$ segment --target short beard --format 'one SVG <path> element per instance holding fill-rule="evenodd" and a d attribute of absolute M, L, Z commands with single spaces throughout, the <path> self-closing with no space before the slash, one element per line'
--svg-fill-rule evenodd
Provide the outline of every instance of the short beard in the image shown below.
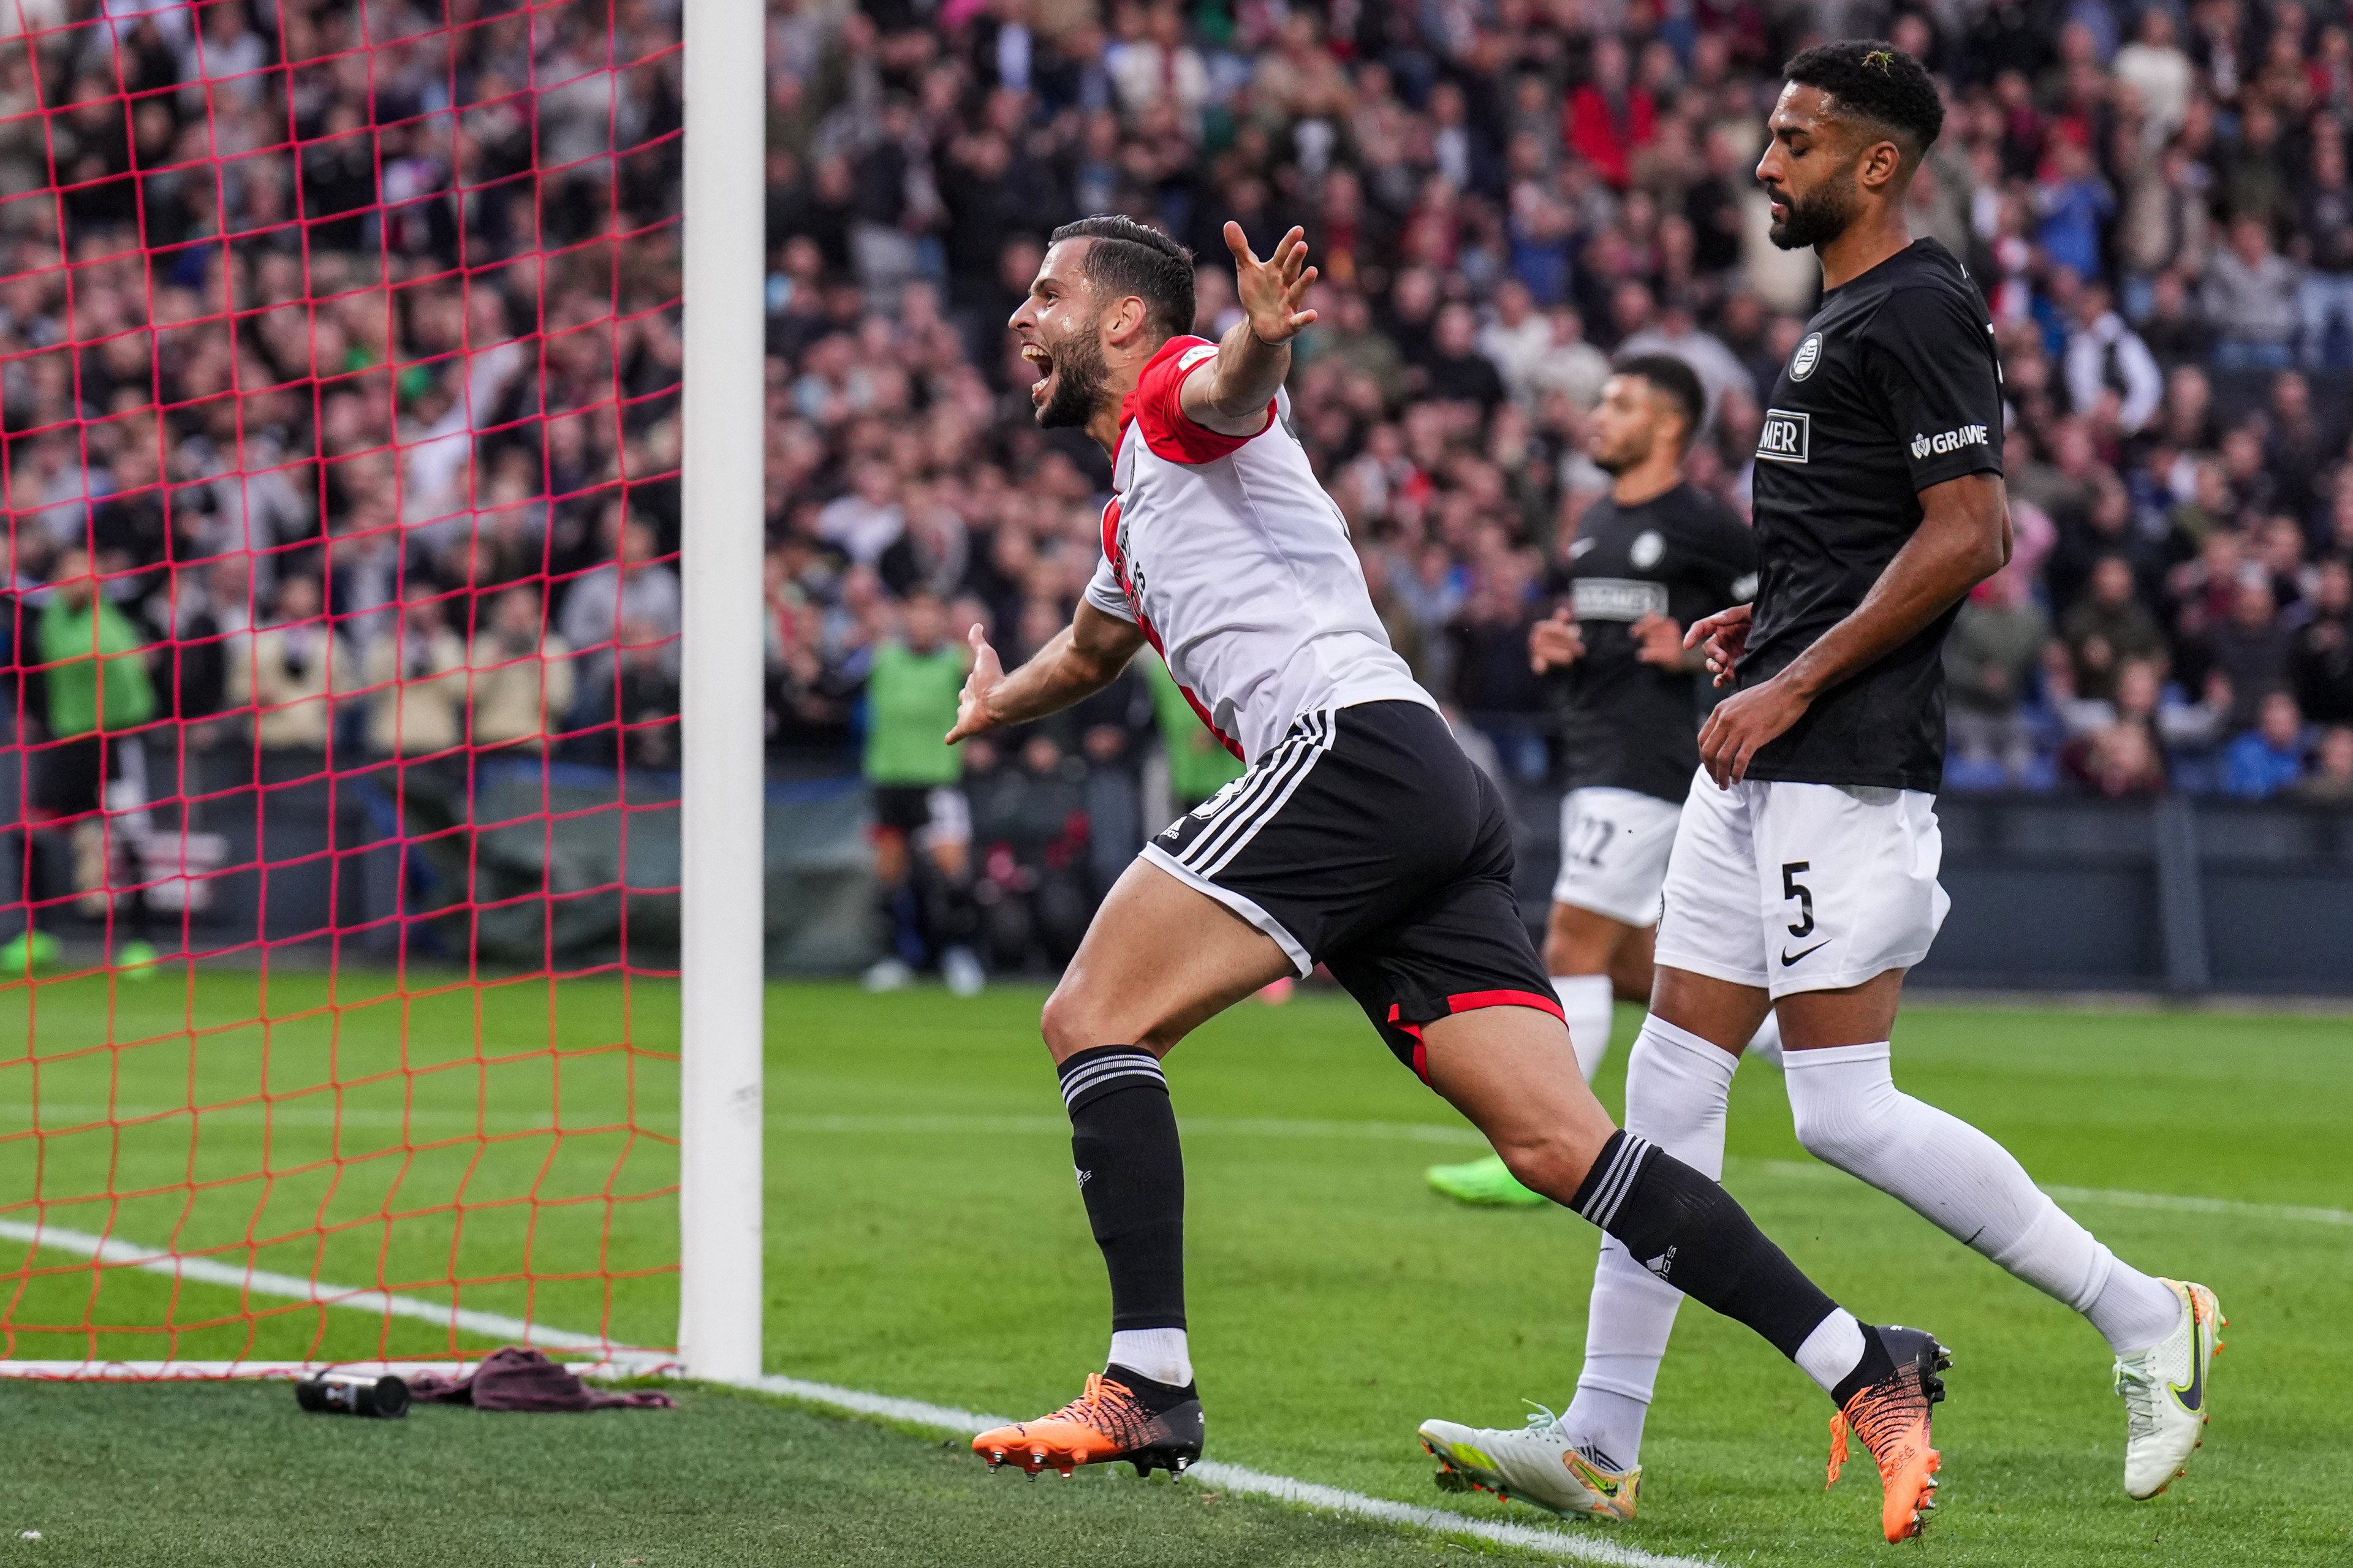
<path fill-rule="evenodd" d="M 1649 443 L 1644 443 L 1640 448 L 1610 456 L 1605 456 L 1599 453 L 1589 454 L 1589 459 L 1595 467 L 1614 479 L 1641 465 L 1651 455 Z"/>
<path fill-rule="evenodd" d="M 1036 413 L 1036 422 L 1040 428 L 1083 427 L 1095 415 L 1108 374 L 1099 340 L 1091 324 L 1054 349 L 1052 358 L 1057 383 L 1053 391 Z"/>
<path fill-rule="evenodd" d="M 1850 171 L 1829 181 L 1803 199 L 1790 195 L 1785 218 L 1769 226 L 1768 237 L 1776 247 L 1786 251 L 1817 247 L 1836 240 L 1853 221 L 1860 204 L 1860 192 Z"/>

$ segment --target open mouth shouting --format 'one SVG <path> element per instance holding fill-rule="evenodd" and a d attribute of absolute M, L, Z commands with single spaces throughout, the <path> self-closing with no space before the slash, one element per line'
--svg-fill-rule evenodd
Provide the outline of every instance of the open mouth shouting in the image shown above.
<path fill-rule="evenodd" d="M 1034 406 L 1043 406 L 1051 396 L 1054 371 L 1053 357 L 1042 345 L 1034 342 L 1024 342 L 1020 349 L 1020 357 L 1038 370 L 1039 378 L 1029 390 Z"/>

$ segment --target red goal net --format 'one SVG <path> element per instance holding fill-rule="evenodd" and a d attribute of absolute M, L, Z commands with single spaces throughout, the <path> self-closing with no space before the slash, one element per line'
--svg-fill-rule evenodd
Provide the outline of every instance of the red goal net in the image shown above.
<path fill-rule="evenodd" d="M 8 527 L 0 674 L 0 1362 L 66 1375 L 192 1373 L 288 1362 L 451 1359 L 523 1339 L 575 1360 L 666 1345 L 675 1334 L 680 66 L 676 0 L 0 0 L 0 491 Z"/>

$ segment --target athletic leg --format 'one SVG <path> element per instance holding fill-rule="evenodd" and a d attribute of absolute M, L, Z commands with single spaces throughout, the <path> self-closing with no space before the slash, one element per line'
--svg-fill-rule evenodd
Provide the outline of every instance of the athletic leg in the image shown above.
<path fill-rule="evenodd" d="M 1767 1016 L 1766 955 L 1757 909 L 1755 855 L 1746 788 L 1721 791 L 1701 777 L 1685 801 L 1666 878 L 1666 914 L 1654 938 L 1655 974 L 1650 1010 L 1629 1058 L 1625 1114 L 1626 1129 L 1711 1178 L 1720 1177 L 1728 1089 L 1740 1048 Z M 1620 1242 L 1603 1241 L 1588 1308 L 1586 1352 L 1574 1397 L 1560 1424 L 1564 1436 L 1596 1463 L 1617 1472 L 1635 1469 L 1647 1411 L 1683 1292 L 1647 1270 Z M 1718 971 L 1707 974 L 1677 964 L 1677 954 L 1704 954 Z"/>
<path fill-rule="evenodd" d="M 1738 1043 L 1757 1031 L 1750 1020 L 1765 1014 L 1765 992 L 1664 966 L 1657 971 L 1651 1009 L 1629 1055 L 1625 1126 L 1713 1180 L 1721 1180 L 1729 1088 L 1740 1056 Z M 1637 1468 L 1645 1418 L 1683 1293 L 1641 1267 L 1615 1239 L 1604 1238 L 1589 1300 L 1586 1352 L 1573 1398 L 1560 1423 L 1565 1435 L 1593 1462 L 1609 1471 Z"/>
<path fill-rule="evenodd" d="M 1652 1270 L 1713 1308 L 1750 1326 L 1796 1361 L 1827 1390 L 1835 1391 L 1864 1359 L 1861 1329 L 1775 1247 L 1718 1185 L 1645 1140 L 1617 1131 L 1578 1073 L 1566 1031 L 1546 1015 L 1524 1006 L 1497 1006 L 1453 1015 L 1421 1026 L 1429 1081 L 1486 1135 L 1520 1181 L 1593 1221 Z"/>
<path fill-rule="evenodd" d="M 1634 929 L 1622 921 L 1567 902 L 1554 902 L 1550 912 L 1544 956 L 1553 989 L 1560 1003 L 1583 1077 L 1590 1083 L 1607 1057 L 1612 1024 L 1615 985 L 1612 972 L 1618 954 Z"/>
<path fill-rule="evenodd" d="M 1140 858 L 1108 894 L 1042 1013 L 1041 1027 L 1072 1122 L 1072 1161 L 1081 1195 L 1110 1278 L 1113 1321 L 1105 1371 L 1077 1401 L 1050 1417 L 982 1433 L 973 1445 L 993 1466 L 1009 1457 L 1032 1471 L 1116 1458 L 1180 1469 L 1200 1452 L 1201 1420 L 1186 1331 L 1183 1243 L 1184 1178 L 1179 1137 L 1161 1060 L 1193 1027 L 1295 967 L 1281 946 L 1218 901 Z"/>
<path fill-rule="evenodd" d="M 2126 1265 L 2037 1187 L 2015 1158 L 1980 1130 L 1896 1089 L 1892 1079 L 1890 1042 L 1904 976 L 1892 970 L 1857 988 L 1795 994 L 1781 1000 L 1788 1089 L 1799 1139 L 1814 1155 L 1887 1193 L 2021 1279 L 2083 1312 L 2121 1357 L 2144 1350 L 2171 1333 L 2181 1315 L 2180 1300 L 2167 1285 Z"/>
<path fill-rule="evenodd" d="M 1182 1165 L 1173 1110 L 1158 1061 L 1197 1026 L 1294 968 L 1279 945 L 1212 899 L 1140 858 L 1115 883 L 1044 1010 L 1041 1027 L 1073 1121 L 1073 1158 L 1090 1219 L 1112 1277 L 1114 1342 L 1112 1360 L 1166 1384 L 1191 1382 L 1183 1340 Z M 1136 1365 L 1120 1353 L 1145 1354 L 1130 1335 L 1155 1331 L 1160 1350 L 1152 1365 Z"/>
<path fill-rule="evenodd" d="M 1650 943 L 1646 931 L 1659 919 L 1660 898 L 1680 815 L 1677 805 L 1630 789 L 1588 786 L 1567 792 L 1561 803 L 1560 863 L 1543 957 L 1586 1078 L 1590 1082 L 1608 1054 L 1614 996 L 1632 983 L 1647 995 Z"/>

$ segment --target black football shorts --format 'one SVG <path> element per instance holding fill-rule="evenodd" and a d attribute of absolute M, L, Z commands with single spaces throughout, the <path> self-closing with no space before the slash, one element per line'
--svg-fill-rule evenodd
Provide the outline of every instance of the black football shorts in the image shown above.
<path fill-rule="evenodd" d="M 1322 962 L 1359 1003 L 1397 1057 L 1426 1079 L 1420 1026 L 1454 1013 L 1497 1005 L 1527 1005 L 1558 1016 L 1561 1012 L 1513 896 L 1511 816 L 1495 785 L 1468 760 L 1437 711 L 1415 702 L 1386 700 L 1310 713 L 1226 788 L 1156 836 L 1142 852 L 1154 864 L 1215 899 L 1280 943 L 1303 977 Z"/>

